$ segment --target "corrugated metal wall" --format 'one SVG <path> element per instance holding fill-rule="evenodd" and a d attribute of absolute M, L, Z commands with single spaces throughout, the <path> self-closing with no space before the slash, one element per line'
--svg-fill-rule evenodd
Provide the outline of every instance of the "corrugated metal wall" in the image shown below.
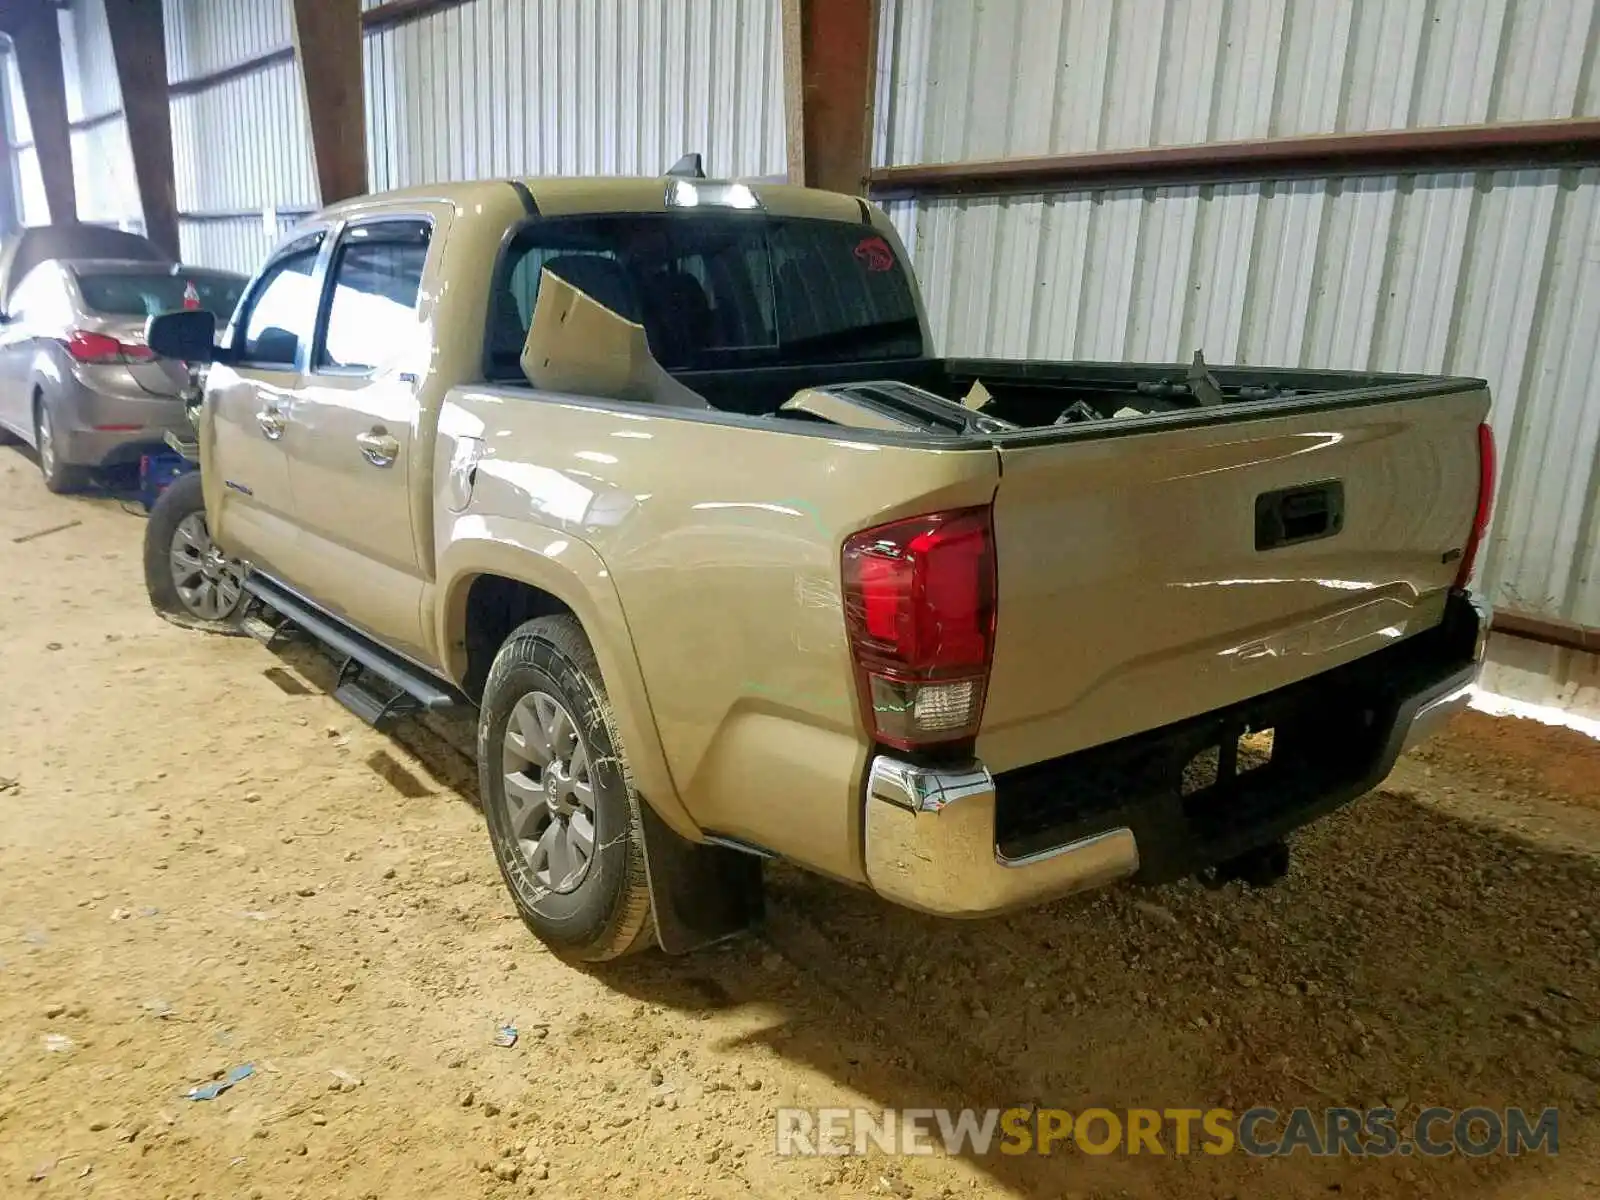
<path fill-rule="evenodd" d="M 1128 0 L 882 0 L 885 77 L 879 93 L 877 163 L 895 165 L 1343 132 L 1563 117 L 1600 111 L 1600 78 L 1592 61 L 1600 27 L 1600 6 L 1587 0 Z"/>
<path fill-rule="evenodd" d="M 421 20 L 382 31 L 367 40 L 370 175 L 375 190 L 428 181 L 514 174 L 659 174 L 686 151 L 701 151 L 709 174 L 772 175 L 785 173 L 780 0 L 473 0 Z"/>
<path fill-rule="evenodd" d="M 1500 604 L 1549 618 L 1600 626 L 1600 169 L 1410 175 L 893 202 L 889 210 L 913 255 L 940 348 L 949 353 L 1176 362 L 1202 347 L 1209 361 L 1474 374 L 1490 379 L 1503 463 L 1494 530 L 1479 573 Z M 1117 0 L 885 0 L 875 162 L 890 165 L 1443 124 L 1600 115 L 1600 6 L 1589 0 L 1291 0 Z"/>
<path fill-rule="evenodd" d="M 786 171 L 780 0 L 472 0 L 365 38 L 370 183 L 373 191 L 431 181 L 517 174 L 657 174 L 690 149 L 705 153 L 708 170 L 720 174 L 781 175 Z M 286 60 L 172 100 L 177 195 L 184 257 L 211 265 L 250 271 L 268 250 L 284 220 L 317 206 L 318 196 L 302 95 L 294 63 Z M 165 0 L 169 76 L 175 84 L 212 74 L 293 44 L 289 0 Z M 73 135 L 80 217 L 142 226 L 124 123 L 119 119 Z M 120 106 L 102 0 L 79 0 L 62 25 L 72 119 L 101 115 Z M 42 187 L 31 149 L 18 153 L 26 222 L 46 220 Z M 12 86 L 13 109 L 27 137 L 20 87 Z"/>
<path fill-rule="evenodd" d="M 215 72 L 290 45 L 292 38 L 292 21 L 289 0 L 163 0 L 169 77 L 174 80 L 190 79 Z"/>
<path fill-rule="evenodd" d="M 193 214 L 180 221 L 181 253 L 190 261 L 246 272 L 252 271 L 298 215 L 318 207 L 318 198 L 304 102 L 295 62 L 288 59 L 171 101 L 177 195 L 180 213 Z M 289 0 L 164 0 L 169 77 L 175 84 L 218 72 L 292 44 Z"/>

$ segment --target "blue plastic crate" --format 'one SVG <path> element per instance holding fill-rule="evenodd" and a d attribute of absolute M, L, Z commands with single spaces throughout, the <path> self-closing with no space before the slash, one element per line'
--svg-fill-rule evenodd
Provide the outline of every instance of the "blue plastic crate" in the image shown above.
<path fill-rule="evenodd" d="M 140 460 L 140 501 L 147 512 L 153 508 L 160 495 L 175 480 L 198 466 L 177 453 L 159 452 L 143 455 Z"/>

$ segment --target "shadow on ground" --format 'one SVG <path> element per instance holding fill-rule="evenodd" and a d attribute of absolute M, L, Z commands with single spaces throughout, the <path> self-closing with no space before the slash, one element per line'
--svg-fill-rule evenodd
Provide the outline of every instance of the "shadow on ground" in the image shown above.
<path fill-rule="evenodd" d="M 1591 860 L 1544 853 L 1381 792 L 1312 829 L 1301 840 L 1292 877 L 1274 890 L 1122 889 L 1007 918 L 957 924 L 925 918 L 792 870 L 771 873 L 766 941 L 804 972 L 808 987 L 776 995 L 768 971 L 723 968 L 718 957 L 616 963 L 602 973 L 608 985 L 635 996 L 686 1009 L 775 1002 L 785 1016 L 752 1040 L 835 1080 L 875 1104 L 894 1107 L 1229 1108 L 1395 1107 L 1403 1132 L 1424 1106 L 1560 1109 L 1560 1157 L 1413 1159 L 1190 1157 L 985 1156 L 972 1163 L 994 1182 L 1024 1194 L 1222 1196 L 1586 1194 L 1600 1176 L 1589 1146 L 1600 1123 L 1600 975 L 1595 968 L 1600 870 Z"/>

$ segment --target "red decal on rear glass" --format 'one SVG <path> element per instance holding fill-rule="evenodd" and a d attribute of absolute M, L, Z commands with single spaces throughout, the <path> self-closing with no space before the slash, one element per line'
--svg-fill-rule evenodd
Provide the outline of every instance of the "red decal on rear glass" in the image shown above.
<path fill-rule="evenodd" d="M 868 271 L 878 273 L 892 271 L 895 265 L 893 253 L 887 242 L 881 236 L 872 236 L 864 239 L 858 243 L 853 252 L 855 257 Z"/>

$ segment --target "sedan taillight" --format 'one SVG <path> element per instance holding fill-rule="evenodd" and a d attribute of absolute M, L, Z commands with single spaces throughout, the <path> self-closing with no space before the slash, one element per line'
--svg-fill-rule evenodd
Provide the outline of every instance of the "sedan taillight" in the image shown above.
<path fill-rule="evenodd" d="M 862 531 L 845 541 L 842 558 L 846 624 L 857 671 L 864 717 L 877 740 L 903 750 L 975 737 L 981 720 L 993 651 L 996 610 L 996 564 L 991 512 L 985 507 L 930 514 Z"/>
<path fill-rule="evenodd" d="M 149 362 L 157 356 L 147 345 L 123 342 L 112 336 L 94 331 L 75 330 L 67 338 L 65 344 L 69 355 L 77 362 L 88 364 L 109 364 L 127 362 Z"/>

